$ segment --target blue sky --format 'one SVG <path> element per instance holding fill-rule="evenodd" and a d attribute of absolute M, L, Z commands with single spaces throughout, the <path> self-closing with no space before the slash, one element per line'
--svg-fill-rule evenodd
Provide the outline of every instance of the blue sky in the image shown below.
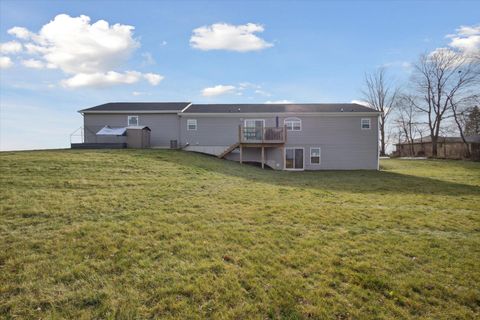
<path fill-rule="evenodd" d="M 420 54 L 448 45 L 451 40 L 447 35 L 454 34 L 463 26 L 477 26 L 480 22 L 480 2 L 388 1 L 353 2 L 291 1 L 183 1 L 167 2 L 145 1 L 0 1 L 0 42 L 6 45 L 1 55 L 4 68 L 0 69 L 0 150 L 68 147 L 70 133 L 82 125 L 82 119 L 77 110 L 111 101 L 173 101 L 250 103 L 282 101 L 303 102 L 346 102 L 360 100 L 364 74 L 385 65 L 393 79 L 400 84 L 407 80 L 411 71 L 410 65 Z M 98 30 L 92 27 L 100 19 L 109 23 L 98 46 L 89 45 Z M 15 27 L 27 28 L 16 32 L 10 31 Z M 84 26 L 92 33 L 87 34 L 81 31 Z M 115 49 L 110 50 L 106 43 L 111 43 Z"/>

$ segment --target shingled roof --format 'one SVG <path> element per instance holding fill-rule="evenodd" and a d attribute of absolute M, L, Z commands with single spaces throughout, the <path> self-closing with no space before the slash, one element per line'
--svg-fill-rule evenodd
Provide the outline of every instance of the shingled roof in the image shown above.
<path fill-rule="evenodd" d="M 378 112 L 375 110 L 365 106 L 353 103 L 336 103 L 332 104 L 322 103 L 296 104 L 290 104 L 193 104 L 184 111 L 184 113 L 282 113 L 286 112 L 291 113 L 308 113 L 329 112 L 327 113 L 336 112 Z"/>
<path fill-rule="evenodd" d="M 120 111 L 126 112 L 131 111 L 140 112 L 138 111 L 155 112 L 169 112 L 176 113 L 181 111 L 191 103 L 188 102 L 112 102 L 81 110 L 79 112 L 83 113 L 94 112 L 111 112 Z"/>
<path fill-rule="evenodd" d="M 325 103 L 289 104 L 191 104 L 188 102 L 112 102 L 81 110 L 78 112 L 85 113 L 99 113 L 104 112 L 108 113 L 117 112 L 178 113 L 180 112 L 187 113 L 324 113 L 347 112 L 366 113 L 364 112 L 379 113 L 375 110 L 365 106 L 353 103 Z"/>

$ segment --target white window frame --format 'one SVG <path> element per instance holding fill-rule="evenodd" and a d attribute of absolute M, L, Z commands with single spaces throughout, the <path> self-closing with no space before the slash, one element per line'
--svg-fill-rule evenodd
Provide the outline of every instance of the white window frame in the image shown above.
<path fill-rule="evenodd" d="M 129 115 L 127 118 L 127 127 L 133 126 L 134 125 L 130 125 L 130 119 L 135 118 L 136 118 L 136 120 L 137 124 L 134 126 L 139 126 L 139 116 L 137 115 Z"/>
<path fill-rule="evenodd" d="M 303 147 L 288 147 L 284 148 L 283 163 L 284 161 L 284 170 L 291 171 L 304 171 L 305 169 L 305 148 Z M 291 149 L 295 150 L 296 149 L 302 149 L 303 157 L 303 162 L 302 167 L 301 169 L 297 168 L 287 168 L 286 165 L 286 156 L 287 150 L 291 150 Z M 293 161 L 294 161 L 295 164 L 295 158 Z"/>
<path fill-rule="evenodd" d="M 262 123 L 262 126 L 265 127 L 265 119 L 245 119 L 244 122 L 244 127 L 247 127 L 247 121 L 262 121 L 263 125 Z"/>
<path fill-rule="evenodd" d="M 300 118 L 294 117 L 284 118 L 284 124 L 287 128 L 287 131 L 302 131 L 302 121 Z M 298 122 L 300 125 L 299 124 L 299 129 L 295 129 L 294 122 Z M 286 123 L 292 123 L 291 128 L 288 127 L 290 126 Z"/>
<path fill-rule="evenodd" d="M 197 119 L 187 119 L 187 131 L 197 131 Z M 194 125 L 195 127 L 194 129 L 190 129 L 190 125 Z"/>
<path fill-rule="evenodd" d="M 364 130 L 370 130 L 371 128 L 371 119 L 369 118 L 361 118 L 361 129 Z M 364 121 L 368 121 L 368 128 L 365 128 L 363 127 L 363 123 Z"/>
<path fill-rule="evenodd" d="M 310 147 L 310 154 L 309 159 L 310 165 L 321 165 L 321 147 Z M 318 149 L 318 153 L 319 163 L 312 163 L 312 150 L 316 150 L 314 149 Z"/>

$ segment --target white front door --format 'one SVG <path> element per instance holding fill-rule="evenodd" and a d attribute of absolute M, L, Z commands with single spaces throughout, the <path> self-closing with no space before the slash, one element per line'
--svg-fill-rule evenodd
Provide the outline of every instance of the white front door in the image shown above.
<path fill-rule="evenodd" d="M 303 170 L 304 168 L 304 149 L 302 148 L 286 148 L 285 151 L 285 169 L 288 170 Z"/>

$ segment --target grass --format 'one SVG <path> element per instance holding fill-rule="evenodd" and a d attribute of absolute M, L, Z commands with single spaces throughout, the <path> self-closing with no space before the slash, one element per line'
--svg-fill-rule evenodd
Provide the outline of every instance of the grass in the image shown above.
<path fill-rule="evenodd" d="M 64 151 L 6 152 L 0 154 L 0 312 L 2 318 L 137 319 L 153 318 L 172 319 L 295 319 L 312 318 L 345 319 L 398 318 L 471 319 L 480 317 L 480 163 L 456 161 L 426 161 L 386 160 L 381 163 L 382 171 L 318 172 L 275 172 L 190 153 L 162 150 Z"/>

